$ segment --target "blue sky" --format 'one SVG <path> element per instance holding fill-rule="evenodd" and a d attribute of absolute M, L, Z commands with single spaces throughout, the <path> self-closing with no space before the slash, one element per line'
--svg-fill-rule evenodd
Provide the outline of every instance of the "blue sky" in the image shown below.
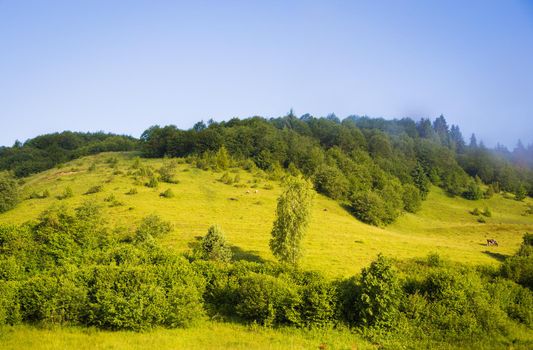
<path fill-rule="evenodd" d="M 341 118 L 353 114 L 390 118 L 399 117 L 436 117 L 443 113 L 449 123 L 459 123 L 465 136 L 474 131 L 488 146 L 500 142 L 513 148 L 519 138 L 525 143 L 533 143 L 533 1 L 329 1 L 138 1 L 98 0 L 58 1 L 0 0 L 0 145 L 11 145 L 16 139 L 23 140 L 44 133 L 64 130 L 95 131 L 101 130 L 138 136 L 150 125 L 174 124 L 187 129 L 199 120 L 255 116 L 276 117 L 286 114 L 292 107 L 297 115 L 308 113 L 321 117 L 333 112 Z"/>

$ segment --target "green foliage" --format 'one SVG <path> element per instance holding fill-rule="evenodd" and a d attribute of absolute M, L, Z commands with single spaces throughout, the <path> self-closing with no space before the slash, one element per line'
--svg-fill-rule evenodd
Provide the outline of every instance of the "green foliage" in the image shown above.
<path fill-rule="evenodd" d="M 18 186 L 15 180 L 8 175 L 8 174 L 4 172 L 0 172 L 0 213 L 7 211 L 13 208 L 18 204 L 19 200 L 19 193 Z"/>
<path fill-rule="evenodd" d="M 246 320 L 258 322 L 263 325 L 268 326 L 275 324 L 298 324 L 300 321 L 300 315 L 298 310 L 298 306 L 301 301 L 297 286 L 283 279 L 261 274 L 252 273 L 240 279 L 239 283 L 237 304 L 235 307 L 237 315 Z"/>
<path fill-rule="evenodd" d="M 168 162 L 162 166 L 158 171 L 159 175 L 160 175 L 160 179 L 162 182 L 174 184 L 179 183 L 179 182 L 176 178 L 176 163 L 174 162 Z"/>
<path fill-rule="evenodd" d="M 486 206 L 481 214 L 486 217 L 492 217 L 492 213 L 490 209 L 487 207 Z"/>
<path fill-rule="evenodd" d="M 317 171 L 314 176 L 314 182 L 317 192 L 321 193 L 329 197 L 334 199 L 338 199 L 343 198 L 346 194 L 348 190 L 349 184 L 346 178 L 337 167 L 325 165 L 321 165 Z"/>
<path fill-rule="evenodd" d="M 29 140 L 19 147 L 2 147 L 0 150 L 0 170 L 12 170 L 17 177 L 22 177 L 49 169 L 64 162 L 87 155 L 111 151 L 130 151 L 135 150 L 138 146 L 137 140 L 132 137 L 100 133 L 81 133 L 66 131 L 61 133 L 48 134 L 39 136 Z"/>
<path fill-rule="evenodd" d="M 203 238 L 200 244 L 200 249 L 199 254 L 202 259 L 218 261 L 223 262 L 227 262 L 231 261 L 232 255 L 231 249 L 226 241 L 225 235 L 221 229 L 218 225 L 214 225 L 209 228 L 207 234 Z"/>
<path fill-rule="evenodd" d="M 515 190 L 514 192 L 515 196 L 515 200 L 519 201 L 523 201 L 525 198 L 527 194 L 527 192 L 525 186 L 522 184 L 520 184 Z"/>
<path fill-rule="evenodd" d="M 29 199 L 44 199 L 50 197 L 50 192 L 47 190 L 42 191 L 44 192 L 39 193 L 35 191 L 34 191 L 30 194 Z"/>
<path fill-rule="evenodd" d="M 417 163 L 411 174 L 413 181 L 415 185 L 418 189 L 420 193 L 421 198 L 424 199 L 426 198 L 429 192 L 430 184 L 429 178 L 427 176 L 423 168 L 420 163 Z"/>
<path fill-rule="evenodd" d="M 303 238 L 309 222 L 312 202 L 314 194 L 310 183 L 302 178 L 289 177 L 285 182 L 285 189 L 278 199 L 277 203 L 276 216 L 271 234 L 270 247 L 275 257 L 282 262 L 296 265 L 301 255 L 301 241 Z"/>
<path fill-rule="evenodd" d="M 15 325 L 21 322 L 22 318 L 20 312 L 20 305 L 19 296 L 18 292 L 20 287 L 20 282 L 7 281 L 0 279 L 0 327 L 6 325 Z"/>
<path fill-rule="evenodd" d="M 85 196 L 86 195 L 97 193 L 102 191 L 103 190 L 103 186 L 102 185 L 98 185 L 90 188 L 85 192 Z"/>
<path fill-rule="evenodd" d="M 229 168 L 230 164 L 230 157 L 227 150 L 223 145 L 218 151 L 216 155 L 216 168 L 219 170 L 225 170 Z"/>
<path fill-rule="evenodd" d="M 496 192 L 493 184 L 489 184 L 487 187 L 486 191 L 483 194 L 483 198 L 488 199 L 492 198 Z"/>
<path fill-rule="evenodd" d="M 470 181 L 465 192 L 463 192 L 463 197 L 470 200 L 477 200 L 483 198 L 483 192 L 480 187 L 479 184 L 474 181 Z"/>
<path fill-rule="evenodd" d="M 317 273 L 309 272 L 304 274 L 300 279 L 300 293 L 301 297 L 300 314 L 303 324 L 309 327 L 324 327 L 329 325 L 334 322 L 337 305 L 337 292 L 333 284 Z"/>
<path fill-rule="evenodd" d="M 23 321 L 32 322 L 30 323 L 41 322 L 48 324 L 60 324 L 71 323 L 76 324 L 81 322 L 87 307 L 87 291 L 73 273 L 62 273 L 57 276 L 53 274 L 47 275 L 39 275 L 29 279 L 22 284 L 20 288 L 19 295 L 20 308 Z"/>
<path fill-rule="evenodd" d="M 138 242 L 144 242 L 152 240 L 153 238 L 157 238 L 162 236 L 168 233 L 172 230 L 172 226 L 170 222 L 165 221 L 155 214 L 153 214 L 144 218 L 140 223 L 135 233 L 135 240 Z"/>
<path fill-rule="evenodd" d="M 385 223 L 385 203 L 381 197 L 377 193 L 370 191 L 361 192 L 354 195 L 351 200 L 351 209 L 353 213 L 357 218 L 363 222 L 373 225 L 378 226 Z"/>
<path fill-rule="evenodd" d="M 234 179 L 232 178 L 228 172 L 225 172 L 219 180 L 220 181 L 225 184 L 226 184 L 230 185 L 233 184 Z"/>
<path fill-rule="evenodd" d="M 422 200 L 419 191 L 417 187 L 411 184 L 407 184 L 403 186 L 403 194 L 402 198 L 404 205 L 404 209 L 408 212 L 412 213 L 416 213 L 421 208 Z"/>
<path fill-rule="evenodd" d="M 401 292 L 399 280 L 397 274 L 389 260 L 382 255 L 378 255 L 377 260 L 373 261 L 368 268 L 363 269 L 359 283 L 359 295 L 358 302 L 356 306 L 360 322 L 365 325 L 369 326 L 388 327 L 394 324 L 399 314 L 399 307 L 401 300 Z"/>
<path fill-rule="evenodd" d="M 61 194 L 57 196 L 57 199 L 62 200 L 70 198 L 72 198 L 74 195 L 73 191 L 71 187 L 67 186 Z"/>
<path fill-rule="evenodd" d="M 527 233 L 523 236 L 523 241 L 517 253 L 505 260 L 501 268 L 501 275 L 510 279 L 532 290 L 533 290 L 533 234 Z"/>
<path fill-rule="evenodd" d="M 153 175 L 149 178 L 148 182 L 145 183 L 145 186 L 151 188 L 157 188 L 159 184 L 159 182 L 156 176 Z"/>
<path fill-rule="evenodd" d="M 138 192 L 137 188 L 134 187 L 132 188 L 127 192 L 126 191 L 126 195 L 134 195 L 138 193 Z"/>
<path fill-rule="evenodd" d="M 88 293 L 90 309 L 87 319 L 87 324 L 113 330 L 124 329 L 138 330 L 147 329 L 160 325 L 171 327 L 183 326 L 195 321 L 203 314 L 201 304 L 202 280 L 197 278 L 186 262 L 178 261 L 164 263 L 156 269 L 150 266 L 103 266 L 95 268 L 89 277 L 88 285 L 91 286 Z"/>
<path fill-rule="evenodd" d="M 160 197 L 167 198 L 171 198 L 175 197 L 175 195 L 171 188 L 167 189 L 163 192 L 160 193 Z"/>

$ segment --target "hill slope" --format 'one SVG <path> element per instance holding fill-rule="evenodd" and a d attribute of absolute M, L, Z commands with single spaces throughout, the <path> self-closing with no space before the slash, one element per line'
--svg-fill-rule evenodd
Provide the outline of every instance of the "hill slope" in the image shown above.
<path fill-rule="evenodd" d="M 228 172 L 233 177 L 239 173 L 239 187 L 218 182 L 223 173 L 200 170 L 178 159 L 176 184 L 159 183 L 158 189 L 145 187 L 140 178 L 134 179 L 132 167 L 135 162 L 135 153 L 105 153 L 83 158 L 27 178 L 23 187 L 25 199 L 33 192 L 49 191 L 52 196 L 42 199 L 26 199 L 14 209 L 0 215 L 0 223 L 20 223 L 36 217 L 50 205 L 63 203 L 70 206 L 88 199 L 94 199 L 105 207 L 104 213 L 110 222 L 125 227 L 133 227 L 139 219 L 154 212 L 174 224 L 174 231 L 163 239 L 164 244 L 180 251 L 187 251 L 197 238 L 205 234 L 209 226 L 216 223 L 222 227 L 233 248 L 236 259 L 261 260 L 273 260 L 268 244 L 277 198 L 281 191 L 279 182 L 266 179 L 267 175 L 261 172 L 251 173 L 235 167 Z M 492 264 L 515 251 L 520 243 L 524 232 L 533 230 L 533 216 L 522 216 L 526 204 L 497 195 L 487 200 L 470 201 L 446 196 L 441 189 L 433 187 L 419 214 L 405 214 L 394 224 L 384 228 L 369 226 L 358 221 L 338 203 L 318 194 L 314 204 L 310 227 L 304 242 L 303 268 L 321 271 L 329 276 L 352 275 L 373 260 L 379 252 L 399 259 L 426 256 L 429 252 L 436 251 L 452 260 L 475 264 L 485 263 Z M 468 212 L 474 208 L 491 208 L 492 214 L 485 224 L 477 223 L 477 218 Z M 157 169 L 170 160 L 160 159 L 142 159 L 140 164 Z M 62 200 L 56 199 L 69 186 L 73 191 L 74 197 Z M 486 238 L 494 238 L 500 243 L 500 247 L 485 247 Z M 165 198 L 158 195 L 169 187 L 176 195 L 172 198 Z M 90 187 L 102 185 L 102 192 L 83 195 Z M 133 188 L 137 189 L 137 194 L 125 194 Z"/>

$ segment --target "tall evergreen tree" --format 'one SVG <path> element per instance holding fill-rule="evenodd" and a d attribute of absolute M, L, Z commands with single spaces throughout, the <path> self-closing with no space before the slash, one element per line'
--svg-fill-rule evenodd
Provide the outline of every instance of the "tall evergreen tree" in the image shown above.
<path fill-rule="evenodd" d="M 478 147 L 477 140 L 477 139 L 474 133 L 471 135 L 469 147 L 472 148 L 476 148 Z"/>
<path fill-rule="evenodd" d="M 446 121 L 443 115 L 441 115 L 437 118 L 436 118 L 433 124 L 433 128 L 440 141 L 442 145 L 447 146 L 449 145 L 449 129 Z"/>
<path fill-rule="evenodd" d="M 452 144 L 455 148 L 455 150 L 459 153 L 463 153 L 465 149 L 465 142 L 462 134 L 458 125 L 453 125 L 451 126 L 450 135 L 450 139 Z"/>
<path fill-rule="evenodd" d="M 422 166 L 418 161 L 415 167 L 411 173 L 412 178 L 415 185 L 418 189 L 420 193 L 421 198 L 423 199 L 427 198 L 428 192 L 429 194 L 430 185 L 430 181 L 424 170 Z"/>
<path fill-rule="evenodd" d="M 418 133 L 421 138 L 427 138 L 429 139 L 433 137 L 434 133 L 431 123 L 432 122 L 428 119 L 422 118 L 417 124 Z"/>

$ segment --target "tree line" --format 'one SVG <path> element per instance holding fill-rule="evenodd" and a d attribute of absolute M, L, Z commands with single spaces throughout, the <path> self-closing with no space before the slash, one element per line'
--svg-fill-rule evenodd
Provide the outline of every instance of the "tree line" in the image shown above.
<path fill-rule="evenodd" d="M 331 198 L 346 203 L 357 217 L 365 222 L 377 225 L 392 223 L 403 211 L 416 212 L 427 195 L 431 184 L 442 187 L 448 194 L 474 200 L 490 196 L 501 191 L 512 192 L 519 201 L 526 195 L 533 195 L 533 173 L 531 169 L 517 166 L 495 152 L 488 149 L 472 135 L 470 142 L 466 143 L 458 126 L 449 126 L 442 115 L 431 122 L 428 118 L 416 122 L 410 119 L 390 120 L 351 116 L 341 120 L 334 115 L 323 118 L 315 118 L 309 115 L 297 117 L 292 113 L 284 117 L 268 119 L 257 117 L 242 120 L 236 119 L 218 123 L 211 120 L 207 124 L 199 121 L 191 130 L 181 130 L 172 125 L 162 127 L 154 126 L 146 130 L 140 138 L 142 155 L 146 157 L 208 157 L 222 149 L 238 160 L 252 160 L 255 166 L 267 171 L 285 170 L 294 175 L 301 174 L 312 181 L 317 191 Z"/>
<path fill-rule="evenodd" d="M 130 136 L 118 135 L 100 132 L 94 133 L 86 133 L 65 131 L 60 133 L 55 133 L 43 135 L 30 139 L 25 142 L 16 141 L 12 147 L 0 147 L 0 171 L 3 170 L 11 171 L 16 177 L 23 177 L 49 169 L 59 164 L 87 155 L 110 151 L 131 151 L 137 149 L 138 145 L 138 140 Z"/>

